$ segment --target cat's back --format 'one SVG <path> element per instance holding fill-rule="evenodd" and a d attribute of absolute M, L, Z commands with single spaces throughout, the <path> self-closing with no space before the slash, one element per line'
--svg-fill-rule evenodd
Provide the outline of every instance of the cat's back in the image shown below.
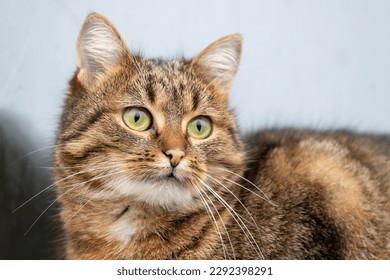
<path fill-rule="evenodd" d="M 359 135 L 344 131 L 326 132 L 319 132 L 300 130 L 267 130 L 246 137 L 246 145 L 250 151 L 246 177 L 262 188 L 276 207 L 269 205 L 260 206 L 250 205 L 256 208 L 261 225 L 264 225 L 263 240 L 273 240 L 273 245 L 267 244 L 269 258 L 390 258 L 390 252 L 390 137 L 378 135 Z"/>
<path fill-rule="evenodd" d="M 293 168 L 295 172 L 323 173 L 324 171 L 337 172 L 328 175 L 346 176 L 345 171 L 356 171 L 362 175 L 362 173 L 369 173 L 383 183 L 378 187 L 384 187 L 384 190 L 389 191 L 390 169 L 390 135 L 370 134 L 358 134 L 347 131 L 327 131 L 323 132 L 308 130 L 302 130 L 287 129 L 283 130 L 266 130 L 247 136 L 245 140 L 250 150 L 249 158 L 260 159 L 259 164 L 263 164 L 265 159 L 268 163 L 277 161 L 279 167 L 284 170 Z"/>

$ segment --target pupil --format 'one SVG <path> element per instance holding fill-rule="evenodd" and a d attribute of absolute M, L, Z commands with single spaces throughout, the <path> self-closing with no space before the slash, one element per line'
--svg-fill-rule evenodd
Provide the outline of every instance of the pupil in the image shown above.
<path fill-rule="evenodd" d="M 134 121 L 136 124 L 139 120 L 140 118 L 140 114 L 138 111 L 137 113 L 135 113 L 134 117 Z"/>
<path fill-rule="evenodd" d="M 199 132 L 201 131 L 202 126 L 201 121 L 198 120 L 196 123 L 196 126 Z"/>

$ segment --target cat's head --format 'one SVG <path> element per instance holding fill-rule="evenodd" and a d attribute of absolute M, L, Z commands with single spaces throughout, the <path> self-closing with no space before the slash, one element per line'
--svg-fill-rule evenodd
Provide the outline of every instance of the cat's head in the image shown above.
<path fill-rule="evenodd" d="M 190 206 L 208 185 L 218 192 L 234 173 L 243 174 L 244 153 L 234 117 L 228 107 L 228 94 L 239 64 L 241 49 L 241 37 L 237 35 L 226 36 L 211 44 L 191 60 L 175 60 L 145 59 L 131 53 L 113 25 L 101 15 L 91 13 L 83 24 L 77 43 L 77 70 L 71 82 L 58 134 L 55 155 L 57 184 L 62 193 L 77 193 L 82 188 L 85 195 L 86 187 L 97 196 L 108 198 L 120 196 L 127 197 L 152 205 L 168 208 Z"/>

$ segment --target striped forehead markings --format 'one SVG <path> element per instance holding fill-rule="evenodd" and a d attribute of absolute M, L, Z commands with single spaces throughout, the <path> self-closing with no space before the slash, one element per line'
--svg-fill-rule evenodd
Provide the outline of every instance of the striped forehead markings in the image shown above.
<path fill-rule="evenodd" d="M 151 74 L 148 74 L 147 77 L 146 92 L 149 100 L 153 105 L 155 102 L 155 90 L 153 88 L 153 84 L 154 80 Z"/>

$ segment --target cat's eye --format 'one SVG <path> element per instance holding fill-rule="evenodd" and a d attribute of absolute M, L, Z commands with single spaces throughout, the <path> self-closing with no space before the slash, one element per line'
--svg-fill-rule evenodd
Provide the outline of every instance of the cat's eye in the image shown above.
<path fill-rule="evenodd" d="M 211 133 L 212 127 L 210 119 L 206 117 L 197 117 L 189 122 L 187 129 L 188 135 L 194 138 L 199 139 L 204 139 L 208 137 Z"/>
<path fill-rule="evenodd" d="M 125 124 L 131 129 L 137 131 L 145 131 L 149 129 L 152 123 L 152 119 L 150 114 L 145 108 L 127 107 L 123 112 L 122 118 Z"/>

